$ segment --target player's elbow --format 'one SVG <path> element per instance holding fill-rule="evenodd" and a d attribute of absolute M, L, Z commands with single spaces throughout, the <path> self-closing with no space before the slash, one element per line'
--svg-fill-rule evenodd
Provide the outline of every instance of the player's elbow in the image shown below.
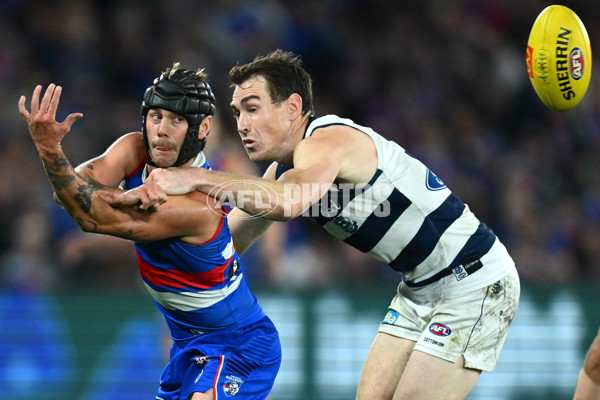
<path fill-rule="evenodd" d="M 90 218 L 87 218 L 83 216 L 78 216 L 73 218 L 73 219 L 76 223 L 80 229 L 81 231 L 89 233 L 99 233 L 99 227 L 97 222 Z"/>

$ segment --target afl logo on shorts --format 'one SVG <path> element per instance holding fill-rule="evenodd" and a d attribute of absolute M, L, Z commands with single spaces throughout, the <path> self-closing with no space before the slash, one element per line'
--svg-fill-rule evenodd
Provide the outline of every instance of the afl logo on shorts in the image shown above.
<path fill-rule="evenodd" d="M 434 323 L 430 325 L 429 330 L 432 333 L 437 336 L 443 336 L 441 337 L 449 336 L 451 333 L 451 329 L 447 326 L 443 324 L 439 323 Z"/>

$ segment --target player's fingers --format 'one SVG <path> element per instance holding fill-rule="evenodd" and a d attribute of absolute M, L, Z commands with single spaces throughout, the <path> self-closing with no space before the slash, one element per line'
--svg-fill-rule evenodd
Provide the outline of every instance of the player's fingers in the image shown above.
<path fill-rule="evenodd" d="M 150 199 L 147 192 L 146 188 L 143 186 L 141 186 L 137 188 L 137 192 L 139 197 L 139 205 L 138 205 L 141 210 L 147 210 L 150 204 Z"/>
<path fill-rule="evenodd" d="M 158 205 L 165 203 L 167 200 L 167 195 L 165 191 L 153 181 L 149 181 L 146 185 L 149 195 L 150 198 L 152 202 Z"/>
<path fill-rule="evenodd" d="M 42 88 L 42 86 L 41 85 L 37 85 L 34 90 L 32 95 L 31 104 L 31 113 L 32 115 L 36 115 L 38 113 L 39 109 L 39 99 Z"/>
<path fill-rule="evenodd" d="M 48 111 L 49 106 L 52 95 L 55 89 L 55 84 L 50 84 L 47 88 L 41 101 L 39 106 L 40 108 L 40 112 L 45 115 Z"/>
<path fill-rule="evenodd" d="M 142 187 L 145 191 L 148 196 L 147 201 L 144 205 L 144 208 L 148 210 L 156 210 L 162 203 L 166 202 L 167 198 L 166 193 L 151 181 L 147 181 Z"/>
<path fill-rule="evenodd" d="M 75 121 L 83 117 L 83 114 L 81 113 L 75 113 L 68 115 L 64 122 L 65 123 L 66 123 L 68 128 L 70 129 L 70 128 Z"/>
<path fill-rule="evenodd" d="M 48 113 L 49 113 L 53 120 L 55 120 L 56 114 L 62 91 L 62 87 L 60 86 L 56 86 L 52 94 L 49 105 L 48 109 Z"/>
<path fill-rule="evenodd" d="M 27 121 L 28 121 L 30 114 L 25 107 L 26 97 L 22 95 L 19 100 L 18 105 L 19 112 L 23 118 Z"/>

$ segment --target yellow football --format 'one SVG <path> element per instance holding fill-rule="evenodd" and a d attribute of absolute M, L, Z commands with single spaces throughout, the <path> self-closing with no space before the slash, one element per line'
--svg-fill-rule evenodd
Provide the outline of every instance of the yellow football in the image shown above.
<path fill-rule="evenodd" d="M 535 21 L 531 30 L 527 45 L 526 60 L 529 77 L 535 91 L 544 104 L 554 111 L 568 111 L 577 105 L 583 98 L 589 85 L 592 67 L 592 58 L 590 41 L 586 30 L 582 22 L 574 12 L 565 6 L 557 5 L 551 5 L 543 10 Z"/>

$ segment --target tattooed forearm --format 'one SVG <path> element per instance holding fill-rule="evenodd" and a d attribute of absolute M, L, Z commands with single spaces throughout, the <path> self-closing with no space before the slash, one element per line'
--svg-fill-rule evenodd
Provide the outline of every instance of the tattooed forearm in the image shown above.
<path fill-rule="evenodd" d="M 121 231 L 119 232 L 121 237 L 127 239 L 137 241 L 141 241 L 149 236 L 148 233 L 144 233 L 144 231 L 140 230 L 138 231 L 128 230 L 126 231 Z"/>
<path fill-rule="evenodd" d="M 92 203 L 92 195 L 98 188 L 93 185 L 78 184 L 77 193 L 72 196 L 86 214 L 90 212 Z"/>
<path fill-rule="evenodd" d="M 65 189 L 75 181 L 76 177 L 69 173 L 69 169 L 73 169 L 72 168 L 67 158 L 57 153 L 48 153 L 46 158 L 43 159 L 43 163 L 50 181 L 54 188 L 59 191 Z"/>
<path fill-rule="evenodd" d="M 86 222 L 93 227 L 92 228 L 87 230 L 89 232 L 96 233 L 98 230 L 98 226 L 96 222 L 92 220 L 90 220 L 84 221 L 82 218 L 78 217 L 76 218 L 75 218 L 78 225 L 80 226 L 84 226 L 84 222 Z"/>
<path fill-rule="evenodd" d="M 97 189 L 103 188 L 107 186 L 98 182 L 90 177 L 80 177 L 84 180 Z"/>
<path fill-rule="evenodd" d="M 78 193 L 73 196 L 73 198 L 78 204 L 81 208 L 86 214 L 89 214 L 91 209 L 91 198 L 87 196 L 84 194 Z"/>
<path fill-rule="evenodd" d="M 64 172 L 70 168 L 71 166 L 67 158 L 63 155 L 56 153 L 48 153 L 46 158 L 44 160 L 44 166 L 49 173 L 50 171 L 58 173 L 59 172 Z"/>
<path fill-rule="evenodd" d="M 72 175 L 59 175 L 47 170 L 47 174 L 52 185 L 56 190 L 61 190 L 66 188 L 70 185 L 75 181 L 76 177 Z"/>

